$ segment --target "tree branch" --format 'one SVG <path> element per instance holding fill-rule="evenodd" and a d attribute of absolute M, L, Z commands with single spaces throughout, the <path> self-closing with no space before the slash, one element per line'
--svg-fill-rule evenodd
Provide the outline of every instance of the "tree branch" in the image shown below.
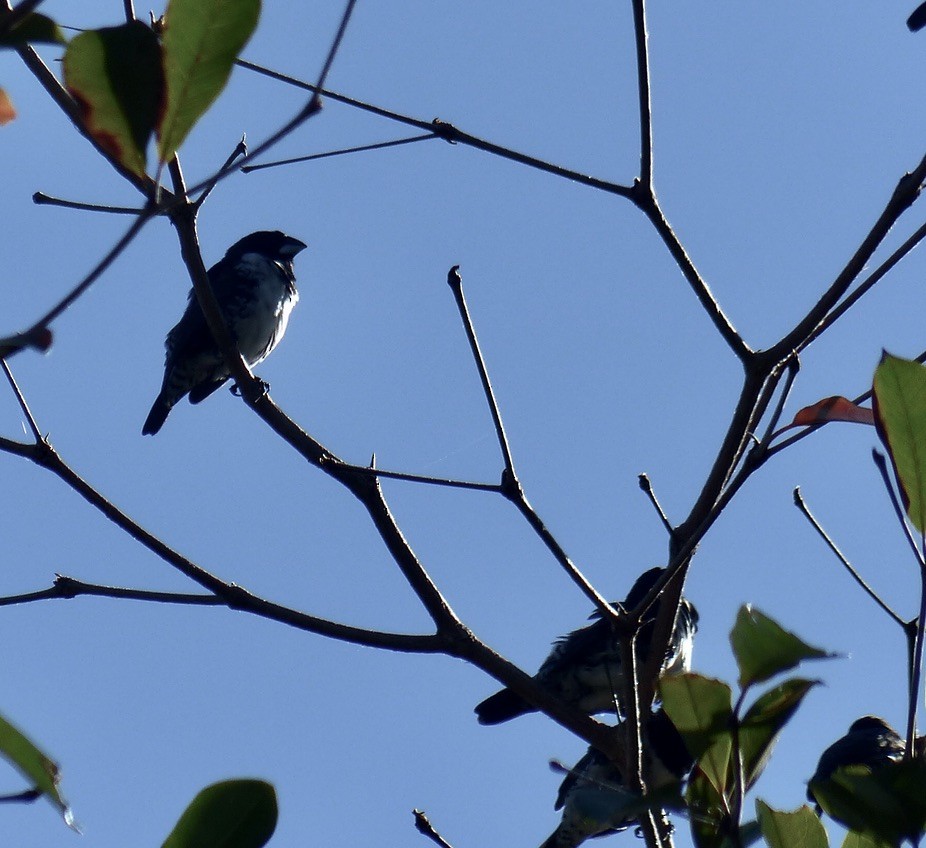
<path fill-rule="evenodd" d="M 438 138 L 432 131 L 424 134 L 383 142 L 369 144 L 302 156 L 260 164 L 243 166 L 240 170 L 245 173 L 292 164 L 323 159 L 333 157 L 361 152 L 380 150 Z"/>
<path fill-rule="evenodd" d="M 807 506 L 801 494 L 800 487 L 796 487 L 793 493 L 794 503 L 832 552 L 840 561 L 858 585 L 888 616 L 904 629 L 906 629 L 906 623 L 872 588 L 856 570 L 848 559 L 841 551 L 832 538 L 822 526 Z"/>
<path fill-rule="evenodd" d="M 632 188 L 571 170 L 501 146 L 461 131 L 451 124 L 437 119 L 427 121 L 403 115 L 314 85 L 245 60 L 238 59 L 236 65 L 284 83 L 317 93 L 329 99 L 435 135 L 452 144 L 462 144 L 581 184 L 605 192 L 628 198 L 632 195 Z"/>
<path fill-rule="evenodd" d="M 775 362 L 793 350 L 799 350 L 806 346 L 808 340 L 819 336 L 818 327 L 843 296 L 860 273 L 892 227 L 902 215 L 919 197 L 926 174 L 926 155 L 913 170 L 902 176 L 880 215 L 858 248 L 825 293 L 793 329 L 767 351 L 762 356 Z"/>
<path fill-rule="evenodd" d="M 0 358 L 9 357 L 30 344 L 30 339 L 43 337 L 49 325 L 90 288 L 93 284 L 128 246 L 144 226 L 156 213 L 152 207 L 148 207 L 140 213 L 117 243 L 79 284 L 57 304 L 43 316 L 29 329 L 22 334 L 4 339 L 0 343 Z"/>
<path fill-rule="evenodd" d="M 649 194 L 653 194 L 653 154 L 652 121 L 648 51 L 648 37 L 646 21 L 645 0 L 632 0 L 637 71 L 641 163 L 640 170 L 640 181 Z"/>

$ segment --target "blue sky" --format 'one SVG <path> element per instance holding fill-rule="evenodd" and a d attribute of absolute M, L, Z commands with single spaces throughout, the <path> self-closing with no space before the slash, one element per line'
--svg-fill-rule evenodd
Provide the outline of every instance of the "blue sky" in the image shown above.
<path fill-rule="evenodd" d="M 258 370 L 281 407 L 344 459 L 427 474 L 495 482 L 502 467 L 488 413 L 445 278 L 458 263 L 527 496 L 571 556 L 605 596 L 621 597 L 640 571 L 666 560 L 666 537 L 636 483 L 646 470 L 672 520 L 682 520 L 698 491 L 736 399 L 740 371 L 646 221 L 628 202 L 464 147 L 433 142 L 233 176 L 204 206 L 198 225 L 207 265 L 247 231 L 280 228 L 310 244 L 295 262 L 301 295 L 284 342 Z M 336 643 L 232 612 L 83 598 L 4 608 L 0 614 L 4 687 L 0 709 L 61 762 L 65 792 L 92 846 L 159 845 L 199 787 L 230 776 L 258 776 L 275 783 L 282 810 L 274 845 L 424 845 L 412 826 L 411 808 L 422 808 L 453 846 L 539 845 L 558 822 L 550 757 L 575 762 L 585 745 L 539 715 L 491 729 L 477 726 L 471 708 L 497 686 L 481 673 L 449 658 L 394 655 Z M 903 26 L 913 4 L 812 2 L 781 8 L 719 2 L 652 5 L 650 31 L 657 192 L 669 219 L 736 326 L 756 348 L 772 344 L 812 304 L 857 247 L 903 173 L 920 162 L 926 137 L 922 100 L 926 41 Z M 273 600 L 350 624 L 425 633 L 429 622 L 353 498 L 298 458 L 225 390 L 198 407 L 181 404 L 155 439 L 141 438 L 140 427 L 160 384 L 164 336 L 182 311 L 189 284 L 170 225 L 153 222 L 89 293 L 56 322 L 51 353 L 18 355 L 11 363 L 41 427 L 68 463 L 139 522 L 209 570 Z M 777 807 L 797 807 L 820 751 L 866 712 L 903 725 L 904 647 L 900 632 L 854 586 L 791 505 L 795 484 L 856 565 L 906 618 L 915 615 L 919 581 L 869 457 L 874 430 L 837 424 L 785 451 L 748 483 L 700 547 L 686 590 L 702 614 L 694 668 L 729 680 L 736 675 L 726 638 L 740 604 L 750 601 L 814 644 L 846 656 L 804 670 L 823 680 L 789 727 L 755 794 Z M 410 3 L 360 2 L 328 82 L 333 90 L 426 120 L 439 116 L 478 136 L 596 176 L 629 184 L 639 167 L 630 4 Z M 6 284 L 0 287 L 0 335 L 26 327 L 74 285 L 124 232 L 126 218 L 32 205 L 33 191 L 95 203 L 132 204 L 139 199 L 73 130 L 12 54 L 3 53 L 0 76 L 20 115 L 0 132 L 7 165 L 1 199 Z M 458 614 L 498 651 L 533 672 L 555 637 L 583 623 L 590 608 L 511 506 L 497 496 L 390 483 L 383 488 L 408 538 Z M 56 571 L 91 582 L 179 591 L 193 588 L 42 470 L 4 454 L 3 595 L 45 588 Z M 882 348 L 911 357 L 923 351 L 923 257 L 916 251 L 805 355 L 788 412 L 828 395 L 864 392 Z M 240 69 L 180 153 L 190 183 L 218 168 L 244 132 L 255 145 L 299 109 L 303 93 Z M 341 12 L 340 3 L 269 3 L 245 58 L 302 78 L 316 75 Z M 408 129 L 331 102 L 275 151 L 283 158 L 402 137 Z M 78 841 L 42 803 L 0 810 L 0 834 L 16 846 L 67 846 Z M 101 26 L 120 22 L 121 2 L 49 3 L 42 8 L 66 25 Z M 21 416 L 10 392 L 0 392 L 0 434 L 23 438 Z M 875 258 L 882 258 L 924 219 L 916 205 Z M 0 788 L 19 789 L 19 778 L 2 766 Z"/>

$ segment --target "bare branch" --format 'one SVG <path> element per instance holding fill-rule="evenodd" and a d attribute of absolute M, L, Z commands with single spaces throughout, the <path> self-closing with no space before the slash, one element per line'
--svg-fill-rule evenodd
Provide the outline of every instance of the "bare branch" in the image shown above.
<path fill-rule="evenodd" d="M 819 335 L 818 327 L 847 291 L 895 223 L 919 197 L 926 174 L 926 155 L 915 168 L 901 177 L 886 205 L 859 247 L 824 294 L 795 327 L 763 355 L 772 360 L 777 360 L 790 351 L 803 349 L 806 341 Z"/>
<path fill-rule="evenodd" d="M 19 793 L 4 795 L 0 795 L 0 803 L 30 803 L 40 798 L 44 793 L 41 789 L 33 788 Z"/>
<path fill-rule="evenodd" d="M 197 200 L 195 201 L 194 206 L 197 211 L 203 204 L 216 185 L 220 176 L 231 170 L 233 163 L 240 157 L 247 157 L 247 152 L 246 137 L 243 135 L 229 156 L 221 167 L 216 177 L 203 191 Z"/>
<path fill-rule="evenodd" d="M 422 834 L 430 839 L 442 848 L 453 848 L 434 828 L 423 811 L 414 808 L 413 813 L 415 820 L 415 828 Z"/>
<path fill-rule="evenodd" d="M 905 755 L 908 760 L 913 758 L 915 749 L 916 729 L 924 645 L 926 637 L 926 568 L 921 564 L 920 573 L 920 603 L 916 623 L 916 628 L 910 660 L 910 683 L 908 691 L 908 714 L 906 734 L 906 750 Z"/>
<path fill-rule="evenodd" d="M 840 561 L 855 581 L 890 618 L 903 628 L 907 627 L 906 623 L 869 585 L 855 569 L 847 558 L 811 512 L 804 501 L 799 486 L 793 491 L 794 503 L 830 549 Z"/>
<path fill-rule="evenodd" d="M 686 279 L 715 328 L 733 352 L 741 361 L 746 362 L 753 352 L 737 331 L 721 307 L 662 212 L 652 188 L 638 184 L 633 196 L 634 202 L 649 219 Z"/>
<path fill-rule="evenodd" d="M 641 158 L 640 181 L 649 193 L 653 194 L 653 155 L 652 122 L 648 49 L 648 37 L 646 21 L 645 0 L 633 0 L 632 4 L 634 24 L 635 48 L 637 68 L 639 119 L 641 141 L 640 148 Z"/>
<path fill-rule="evenodd" d="M 153 199 L 155 192 L 155 185 L 147 175 L 140 177 L 125 167 L 106 150 L 99 143 L 86 129 L 77 104 L 31 46 L 23 45 L 16 48 L 17 52 L 27 67 L 69 119 L 77 131 L 92 144 L 97 151 L 119 174 L 137 188 L 147 200 Z M 10 9 L 9 0 L 0 0 L 6 9 Z"/>
<path fill-rule="evenodd" d="M 222 168 L 210 177 L 191 188 L 189 194 L 195 194 L 202 190 L 211 191 L 216 184 L 274 146 L 293 132 L 314 115 L 321 111 L 322 106 L 319 94 L 323 90 L 323 86 L 345 34 L 356 0 L 348 0 L 338 28 L 331 44 L 316 85 L 311 87 L 313 94 L 306 105 L 288 122 L 251 152 L 244 155 L 237 168 Z"/>
<path fill-rule="evenodd" d="M 236 64 L 249 70 L 305 90 L 314 91 L 331 100 L 428 132 L 432 132 L 447 142 L 463 144 L 506 159 L 609 193 L 630 198 L 633 192 L 631 187 L 587 175 L 532 157 L 473 136 L 458 129 L 451 124 L 439 120 L 427 121 L 407 116 L 360 101 L 332 91 L 320 88 L 297 78 L 280 73 L 248 61 L 239 59 Z"/>
<path fill-rule="evenodd" d="M 344 471 L 350 471 L 384 479 L 392 479 L 423 484 L 499 493 L 503 490 L 501 484 L 483 483 L 443 478 L 439 478 L 409 473 L 384 470 L 371 466 L 362 466 L 343 462 L 330 456 L 327 462 L 337 462 Z"/>
<path fill-rule="evenodd" d="M 348 0 L 338 28 L 316 83 L 313 100 L 318 101 L 319 97 L 319 92 L 324 86 L 338 50 L 343 40 L 346 30 L 348 24 L 352 15 L 356 0 Z M 320 109 L 320 102 L 316 105 Z"/>
<path fill-rule="evenodd" d="M 898 499 L 888 470 L 885 456 L 876 449 L 872 449 L 872 458 L 878 470 L 896 517 L 916 559 L 921 568 L 926 568 L 926 561 L 917 544 L 905 516 L 905 512 Z"/>
<path fill-rule="evenodd" d="M 586 595 L 605 616 L 616 621 L 618 616 L 605 598 L 601 596 L 570 559 L 564 550 L 528 502 L 515 472 L 513 461 L 503 422 L 462 289 L 462 278 L 459 272 L 459 266 L 454 265 L 449 271 L 447 281 L 453 293 L 468 340 L 494 424 L 505 467 L 502 474 L 501 493 L 515 504 L 566 572 Z"/>
<path fill-rule="evenodd" d="M 513 475 L 514 471 L 513 461 L 504 426 L 485 363 L 466 303 L 462 287 L 462 278 L 459 272 L 459 265 L 454 265 L 448 273 L 447 281 L 453 293 L 480 378 L 485 396 L 491 413 L 507 473 Z"/>
<path fill-rule="evenodd" d="M 195 606 L 218 606 L 259 616 L 311 633 L 358 645 L 407 653 L 440 653 L 445 649 L 439 636 L 386 632 L 351 626 L 327 620 L 272 603 L 231 584 L 226 584 L 227 596 L 216 594 L 196 594 L 163 592 L 93 584 L 57 574 L 53 585 L 48 589 L 12 596 L 0 597 L 0 607 L 53 599 L 71 599 L 81 596 L 89 596 Z"/>
<path fill-rule="evenodd" d="M 26 418 L 34 438 L 36 442 L 42 442 L 42 437 L 34 417 L 14 377 L 8 364 L 5 359 L 0 359 L 0 365 L 13 391 L 19 405 Z"/>
<path fill-rule="evenodd" d="M 804 348 L 816 339 L 848 311 L 865 294 L 884 277 L 926 237 L 926 224 L 923 224 L 899 247 L 833 309 L 829 312 L 801 343 L 800 349 Z"/>
<path fill-rule="evenodd" d="M 60 574 L 55 576 L 54 584 L 47 589 L 16 595 L 0 597 L 0 606 L 9 606 L 53 599 L 72 599 L 82 595 L 175 604 L 203 606 L 227 606 L 226 601 L 214 594 L 194 594 L 163 592 L 107 586 L 87 583 Z"/>
<path fill-rule="evenodd" d="M 674 530 L 666 514 L 656 496 L 650 479 L 646 473 L 642 473 L 638 475 L 638 482 L 641 490 L 646 494 L 665 529 L 671 538 Z"/>
<path fill-rule="evenodd" d="M 796 353 L 787 362 L 786 381 L 781 391 L 775 408 L 768 422 L 764 435 L 760 441 L 760 445 L 766 455 L 772 439 L 776 431 L 791 391 L 800 369 L 800 360 Z"/>
<path fill-rule="evenodd" d="M 362 152 L 379 150 L 433 139 L 438 137 L 435 133 L 431 132 L 425 134 L 388 141 L 346 148 L 260 164 L 243 166 L 240 170 L 245 173 L 270 168 L 350 154 Z"/>
<path fill-rule="evenodd" d="M 47 195 L 41 192 L 34 192 L 32 199 L 36 205 L 46 205 L 55 206 L 83 211 L 103 212 L 113 214 L 139 215 L 145 213 L 145 208 L 112 206 L 71 201 Z"/>
<path fill-rule="evenodd" d="M 152 207 L 141 212 L 126 232 L 96 266 L 77 286 L 28 330 L 16 338 L 25 340 L 31 337 L 42 336 L 49 324 L 57 318 L 82 295 L 84 294 L 126 248 L 155 213 Z M 18 347 L 14 344 L 9 346 L 0 346 L 0 358 L 6 358 L 26 346 L 25 343 Z"/>

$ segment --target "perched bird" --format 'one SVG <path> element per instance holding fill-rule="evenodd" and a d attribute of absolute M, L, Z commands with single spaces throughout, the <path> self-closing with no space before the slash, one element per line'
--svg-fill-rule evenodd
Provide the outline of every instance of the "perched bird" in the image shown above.
<path fill-rule="evenodd" d="M 881 718 L 869 715 L 857 720 L 850 725 L 848 733 L 828 747 L 821 755 L 816 771 L 809 782 L 807 793 L 808 800 L 814 803 L 818 814 L 822 814 L 822 809 L 813 791 L 813 784 L 825 782 L 840 767 L 854 765 L 858 765 L 876 768 L 902 759 L 906 748 L 905 742 L 896 731 Z"/>
<path fill-rule="evenodd" d="M 294 257 L 307 246 L 302 241 L 277 231 L 259 231 L 246 236 L 229 248 L 224 257 L 208 271 L 209 280 L 233 339 L 247 364 L 252 367 L 265 359 L 284 335 L 291 310 L 298 299 L 293 264 Z M 231 375 L 208 326 L 195 294 L 191 289 L 185 312 L 176 326 L 171 329 L 166 338 L 165 373 L 161 389 L 143 426 L 143 435 L 155 434 L 160 430 L 173 406 L 188 393 L 191 404 L 199 403 L 223 385 Z"/>
<path fill-rule="evenodd" d="M 626 787 L 621 770 L 596 748 L 589 747 L 588 751 L 569 773 L 560 786 L 554 809 L 563 809 L 562 821 L 540 848 L 574 848 L 589 838 L 620 832 L 638 822 L 640 797 Z M 648 791 L 658 790 L 680 782 L 690 770 L 694 762 L 678 732 L 663 710 L 652 713 L 647 724 L 643 750 L 644 773 L 648 775 Z"/>
<path fill-rule="evenodd" d="M 597 611 L 590 617 L 597 620 L 592 624 L 572 632 L 556 641 L 549 655 L 534 676 L 535 680 L 561 699 L 587 713 L 613 712 L 622 687 L 619 641 L 610 624 Z M 699 616 L 694 606 L 682 597 L 662 671 L 663 675 L 689 671 L 694 637 Z M 498 724 L 537 709 L 510 689 L 505 688 L 480 703 L 475 709 L 479 723 L 489 725 Z M 658 567 L 646 571 L 637 579 L 623 603 L 624 609 L 632 609 L 641 602 L 663 573 L 663 569 Z M 649 617 L 637 637 L 639 661 L 645 663 L 653 633 L 653 622 L 661 601 L 657 601 L 649 610 Z"/>

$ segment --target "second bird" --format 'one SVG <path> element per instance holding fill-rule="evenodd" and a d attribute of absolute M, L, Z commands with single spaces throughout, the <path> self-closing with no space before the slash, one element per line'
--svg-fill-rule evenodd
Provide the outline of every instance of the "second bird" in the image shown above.
<path fill-rule="evenodd" d="M 586 713 L 614 712 L 622 687 L 620 651 L 617 638 L 609 622 L 596 613 L 592 617 L 598 620 L 559 639 L 533 679 L 563 700 Z M 682 597 L 662 670 L 662 674 L 674 674 L 689 670 L 694 636 L 697 629 L 698 615 L 694 605 Z M 480 724 L 492 725 L 501 723 L 537 709 L 511 690 L 505 688 L 476 706 L 475 711 Z M 632 609 L 641 603 L 663 573 L 663 568 L 649 569 L 638 577 L 623 603 L 625 609 Z M 653 635 L 653 622 L 661 601 L 657 601 L 650 609 L 648 618 L 637 638 L 639 662 L 645 662 L 648 652 L 647 647 Z"/>
<path fill-rule="evenodd" d="M 267 357 L 284 335 L 291 310 L 298 299 L 293 264 L 294 257 L 307 246 L 302 241 L 278 231 L 259 231 L 246 236 L 229 248 L 224 257 L 208 271 L 209 280 L 231 335 L 245 361 L 252 367 Z M 160 430 L 173 406 L 188 394 L 192 404 L 199 403 L 223 385 L 230 378 L 230 372 L 207 324 L 194 292 L 191 289 L 185 313 L 167 335 L 165 371 L 161 389 L 143 426 L 143 435 L 155 434 Z"/>

